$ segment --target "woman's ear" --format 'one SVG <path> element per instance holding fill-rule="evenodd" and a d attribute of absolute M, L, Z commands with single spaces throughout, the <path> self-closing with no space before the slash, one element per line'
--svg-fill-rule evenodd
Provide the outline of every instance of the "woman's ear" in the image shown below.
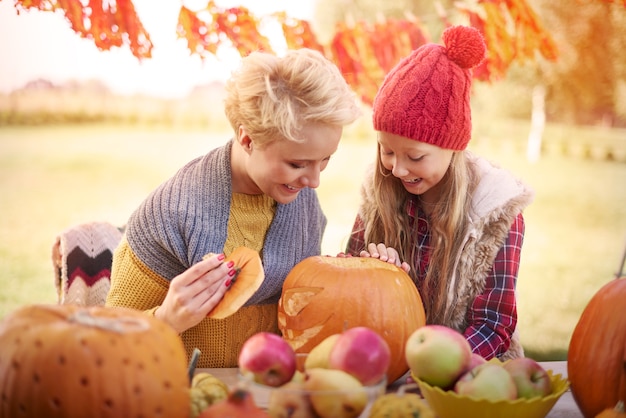
<path fill-rule="evenodd" d="M 252 150 L 252 139 L 248 136 L 247 132 L 243 126 L 240 126 L 238 130 L 238 135 L 237 140 L 240 145 L 241 145 L 242 149 L 248 153 Z"/>

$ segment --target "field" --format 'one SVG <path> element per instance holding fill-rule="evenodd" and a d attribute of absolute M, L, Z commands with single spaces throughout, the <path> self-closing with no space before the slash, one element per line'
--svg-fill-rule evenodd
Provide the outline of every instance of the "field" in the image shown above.
<path fill-rule="evenodd" d="M 56 303 L 57 299 L 49 250 L 57 233 L 77 223 L 101 220 L 123 225 L 130 213 L 149 192 L 185 162 L 225 142 L 230 136 L 225 130 L 185 129 L 151 126 L 66 125 L 58 127 L 0 127 L 0 318 L 19 306 L 32 303 Z M 546 152 L 539 161 L 530 164 L 525 157 L 525 139 L 528 133 L 528 122 L 504 121 L 478 121 L 471 149 L 496 161 L 522 178 L 536 190 L 536 198 L 525 214 L 527 227 L 518 286 L 520 329 L 523 344 L 532 357 L 548 360 L 564 359 L 571 333 L 588 299 L 619 270 L 626 239 L 626 163 L 620 159 L 626 145 L 626 132 L 613 129 L 549 126 L 545 133 Z M 373 136 L 360 126 L 349 130 L 324 174 L 319 192 L 329 222 L 322 252 L 333 255 L 342 250 L 356 211 L 362 172 L 374 155 Z M 598 148 L 600 144 L 609 144 L 609 150 Z"/>

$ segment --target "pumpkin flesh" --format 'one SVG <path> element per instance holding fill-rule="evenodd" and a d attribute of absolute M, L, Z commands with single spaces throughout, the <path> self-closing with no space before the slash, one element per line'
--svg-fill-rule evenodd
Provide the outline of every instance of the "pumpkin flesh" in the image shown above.
<path fill-rule="evenodd" d="M 259 253 L 246 247 L 237 247 L 225 260 L 225 262 L 232 261 L 239 270 L 235 280 L 218 304 L 209 312 L 208 317 L 216 319 L 223 319 L 233 314 L 241 308 L 252 296 L 258 289 L 264 281 L 264 272 L 262 262 Z"/>

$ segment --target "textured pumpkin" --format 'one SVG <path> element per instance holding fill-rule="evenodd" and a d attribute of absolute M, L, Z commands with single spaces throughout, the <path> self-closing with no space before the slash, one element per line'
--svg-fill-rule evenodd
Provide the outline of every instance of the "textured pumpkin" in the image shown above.
<path fill-rule="evenodd" d="M 567 357 L 568 363 L 568 377 L 574 399 L 584 416 L 588 418 L 594 417 L 605 409 L 614 407 L 619 400 L 626 400 L 626 278 L 612 280 L 599 289 L 586 306 L 572 334 Z"/>
<path fill-rule="evenodd" d="M 391 353 L 391 360 L 387 375 L 390 384 L 408 371 L 404 353 L 405 341 L 417 329 L 425 324 L 425 314 L 421 297 L 410 277 L 402 269 L 374 258 L 314 256 L 306 259 L 297 264 L 286 277 L 278 307 L 278 325 L 283 337 L 290 343 L 296 353 L 306 353 L 331 334 L 340 333 L 346 329 L 359 326 L 366 326 L 379 333 L 388 343 Z"/>
<path fill-rule="evenodd" d="M 232 261 L 239 271 L 235 281 L 232 284 L 221 300 L 211 311 L 207 316 L 216 319 L 223 319 L 233 314 L 243 306 L 258 289 L 264 281 L 264 272 L 261 259 L 259 253 L 246 247 L 238 247 L 226 258 L 225 262 Z M 209 253 L 207 256 L 213 255 Z"/>
<path fill-rule="evenodd" d="M 435 413 L 428 405 L 418 393 L 409 393 L 404 390 L 410 386 L 418 386 L 415 384 L 403 385 L 394 393 L 388 393 L 377 398 L 373 404 L 368 418 L 404 418 L 408 417 L 415 418 L 435 418 Z"/>
<path fill-rule="evenodd" d="M 202 411 L 211 405 L 227 398 L 229 393 L 229 389 L 226 383 L 208 372 L 201 372 L 194 375 L 192 379 L 190 392 L 191 402 L 191 418 L 195 418 L 199 416 Z"/>
<path fill-rule="evenodd" d="M 74 418 L 97 417 L 188 417 L 190 408 L 189 387 L 186 355 L 182 342 L 174 330 L 163 322 L 141 312 L 125 308 L 81 307 L 70 305 L 29 305 L 10 313 L 0 323 L 0 417 L 53 417 Z"/>

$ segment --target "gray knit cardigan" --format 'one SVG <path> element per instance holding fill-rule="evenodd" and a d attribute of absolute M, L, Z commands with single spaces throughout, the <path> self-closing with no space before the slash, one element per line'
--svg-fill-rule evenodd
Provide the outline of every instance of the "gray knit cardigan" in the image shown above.
<path fill-rule="evenodd" d="M 155 189 L 130 217 L 126 234 L 129 245 L 140 260 L 156 273 L 169 281 L 195 263 L 199 262 L 206 253 L 221 253 L 225 245 L 232 192 L 231 169 L 231 147 L 234 141 L 230 140 L 227 144 L 191 161 L 177 172 L 174 176 Z M 315 190 L 307 188 L 302 190 L 294 201 L 288 204 L 277 204 L 275 216 L 266 235 L 262 253 L 265 276 L 264 283 L 245 305 L 276 303 L 280 296 L 284 279 L 293 266 L 305 258 L 321 254 L 321 242 L 327 220 L 322 210 Z"/>

